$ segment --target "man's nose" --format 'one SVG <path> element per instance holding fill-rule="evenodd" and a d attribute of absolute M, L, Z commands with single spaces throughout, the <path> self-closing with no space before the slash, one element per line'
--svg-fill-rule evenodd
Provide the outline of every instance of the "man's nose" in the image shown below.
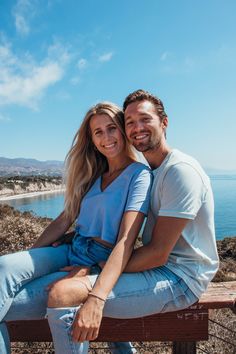
<path fill-rule="evenodd" d="M 143 123 L 140 121 L 138 121 L 134 123 L 133 127 L 133 131 L 135 132 L 139 132 L 143 130 L 144 128 Z"/>

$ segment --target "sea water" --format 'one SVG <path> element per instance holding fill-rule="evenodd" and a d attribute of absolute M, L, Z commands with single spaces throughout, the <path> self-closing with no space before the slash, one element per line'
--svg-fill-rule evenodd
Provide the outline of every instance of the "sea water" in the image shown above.
<path fill-rule="evenodd" d="M 215 215 L 216 237 L 218 239 L 222 239 L 227 236 L 236 236 L 236 176 L 219 176 L 211 176 L 211 182 L 214 195 L 215 205 Z M 52 194 L 46 194 L 35 197 L 30 197 L 11 200 L 4 202 L 12 206 L 21 211 L 31 211 L 38 216 L 54 218 L 59 215 L 63 208 L 64 198 L 63 193 L 54 193 Z"/>

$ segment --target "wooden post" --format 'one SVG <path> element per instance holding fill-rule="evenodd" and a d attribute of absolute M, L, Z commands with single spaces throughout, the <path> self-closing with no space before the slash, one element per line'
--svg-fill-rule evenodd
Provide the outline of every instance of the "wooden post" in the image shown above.
<path fill-rule="evenodd" d="M 173 342 L 173 354 L 196 354 L 196 342 Z"/>

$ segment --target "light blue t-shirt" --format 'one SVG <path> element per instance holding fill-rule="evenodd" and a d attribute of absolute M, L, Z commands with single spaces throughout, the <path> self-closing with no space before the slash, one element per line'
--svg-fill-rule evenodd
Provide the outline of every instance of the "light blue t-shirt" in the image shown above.
<path fill-rule="evenodd" d="M 136 211 L 141 212 L 147 215 L 149 204 L 152 179 L 152 174 L 149 168 L 143 164 L 138 162 L 134 162 L 127 167 L 117 178 L 102 191 L 101 186 L 102 179 L 101 176 L 98 178 L 84 197 L 81 203 L 80 212 L 76 221 L 76 225 L 75 227 L 76 233 L 84 237 L 99 237 L 103 240 L 115 245 L 122 217 L 125 211 Z"/>

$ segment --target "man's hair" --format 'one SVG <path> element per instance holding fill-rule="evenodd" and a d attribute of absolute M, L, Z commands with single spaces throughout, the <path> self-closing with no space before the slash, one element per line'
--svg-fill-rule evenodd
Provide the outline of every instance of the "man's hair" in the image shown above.
<path fill-rule="evenodd" d="M 156 112 L 161 120 L 162 121 L 167 115 L 165 111 L 164 106 L 162 102 L 158 97 L 153 95 L 147 91 L 141 89 L 137 90 L 128 95 L 125 100 L 123 106 L 123 108 L 124 112 L 129 104 L 139 101 L 143 101 L 146 100 L 152 102 L 156 109 Z"/>

